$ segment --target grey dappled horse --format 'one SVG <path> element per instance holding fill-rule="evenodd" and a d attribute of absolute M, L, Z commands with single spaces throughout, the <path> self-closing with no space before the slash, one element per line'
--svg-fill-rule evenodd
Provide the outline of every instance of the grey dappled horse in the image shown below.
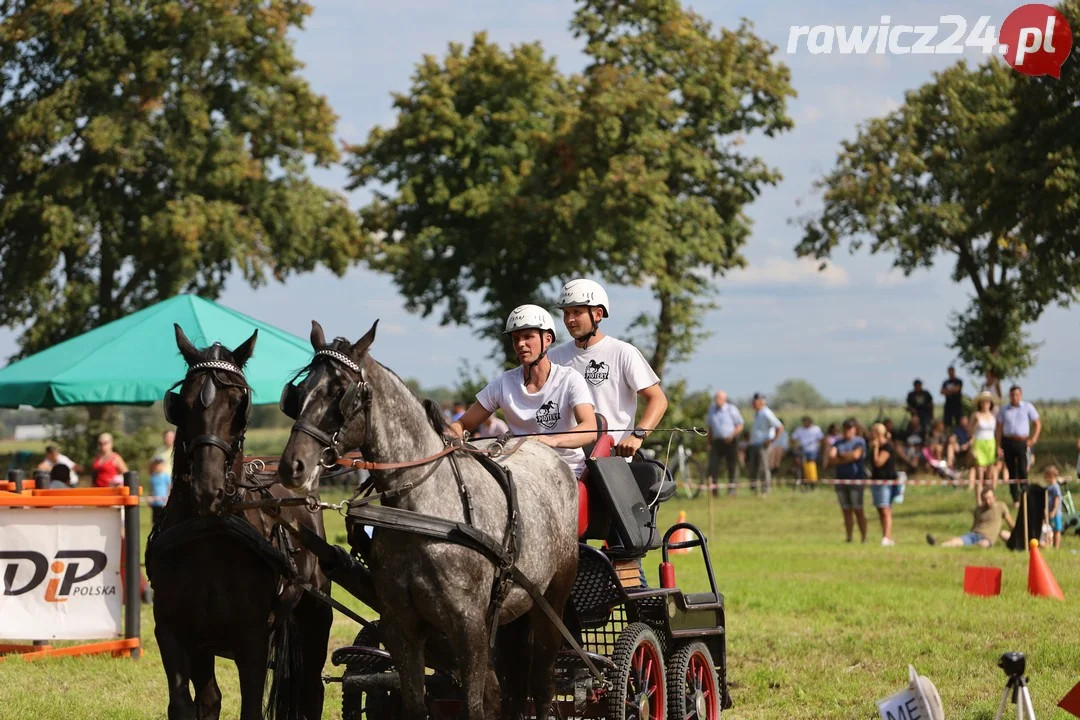
<path fill-rule="evenodd" d="M 380 631 L 400 676 L 405 718 L 425 719 L 425 641 L 437 633 L 446 637 L 454 651 L 458 677 L 464 687 L 469 720 L 522 715 L 527 694 L 532 694 L 539 718 L 547 718 L 554 691 L 553 664 L 563 641 L 557 630 L 523 589 L 514 585 L 500 611 L 500 648 L 510 646 L 515 654 L 499 665 L 509 706 L 504 713 L 489 650 L 489 606 L 497 568 L 480 553 L 452 543 L 380 528 L 374 535 L 371 566 L 381 610 Z M 299 390 L 298 420 L 329 436 L 337 435 L 338 447 L 331 449 L 309 432 L 295 427 L 280 461 L 278 477 L 288 488 L 310 492 L 317 487 L 321 462 L 330 455 L 358 447 L 367 461 L 387 463 L 425 459 L 446 447 L 422 404 L 396 375 L 369 356 L 378 322 L 355 344 L 339 337 L 327 345 L 321 325 L 313 321 L 310 341 L 317 353 Z M 518 566 L 540 589 L 557 614 L 563 611 L 577 572 L 577 485 L 572 471 L 549 446 L 530 440 L 507 458 L 500 458 L 512 472 L 517 491 L 521 530 Z M 410 482 L 417 487 L 384 503 L 459 522 L 466 519 L 449 456 L 407 469 L 371 471 L 377 492 L 393 491 Z M 468 453 L 457 453 L 455 458 L 471 498 L 474 526 L 501 541 L 507 525 L 507 499 L 499 483 Z M 366 382 L 370 400 L 359 412 L 342 411 L 342 401 L 355 396 L 358 382 Z"/>

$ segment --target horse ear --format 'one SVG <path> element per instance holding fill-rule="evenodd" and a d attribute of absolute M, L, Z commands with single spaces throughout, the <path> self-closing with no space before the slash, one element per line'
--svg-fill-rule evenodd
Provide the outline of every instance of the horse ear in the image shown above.
<path fill-rule="evenodd" d="M 197 357 L 197 350 L 183 332 L 179 324 L 174 323 L 175 335 L 177 347 L 187 363 L 190 365 L 194 363 Z"/>
<path fill-rule="evenodd" d="M 316 321 L 312 319 L 312 328 L 310 336 L 310 341 L 314 350 L 320 350 L 326 346 L 325 335 L 322 326 Z"/>
<path fill-rule="evenodd" d="M 249 339 L 232 351 L 234 361 L 239 367 L 243 368 L 250 359 L 252 357 L 258 334 L 257 328 Z"/>
<path fill-rule="evenodd" d="M 353 345 L 351 349 L 354 357 L 362 357 L 370 348 L 374 341 L 376 335 L 376 331 L 379 320 L 376 320 L 368 332 Z"/>

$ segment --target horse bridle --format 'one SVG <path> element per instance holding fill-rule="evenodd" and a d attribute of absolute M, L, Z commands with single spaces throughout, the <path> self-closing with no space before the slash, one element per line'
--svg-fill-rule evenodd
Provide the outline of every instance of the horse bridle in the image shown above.
<path fill-rule="evenodd" d="M 299 418 L 301 399 L 298 386 L 294 383 L 300 372 L 284 387 L 279 405 L 282 411 L 294 420 L 292 430 L 302 432 L 317 440 L 323 447 L 319 464 L 324 468 L 329 469 L 336 466 L 341 448 L 341 435 L 357 415 L 363 414 L 364 424 L 364 447 L 369 444 L 371 423 L 370 414 L 372 403 L 372 391 L 362 366 L 343 353 L 330 349 L 320 349 L 314 353 L 314 358 L 325 357 L 355 373 L 359 379 L 349 385 L 338 404 L 344 420 L 333 433 L 329 433 Z"/>
<path fill-rule="evenodd" d="M 221 449 L 225 456 L 224 464 L 227 482 L 232 474 L 232 466 L 243 447 L 246 430 L 251 411 L 251 392 L 242 369 L 233 363 L 221 360 L 208 360 L 191 365 L 184 379 L 173 386 L 181 385 L 194 375 L 201 373 L 208 373 L 199 394 L 199 399 L 204 409 L 208 407 L 216 395 L 215 373 L 222 372 L 240 376 L 241 383 L 222 383 L 223 385 L 242 388 L 245 392 L 245 419 L 244 424 L 236 438 L 231 444 L 217 435 L 208 433 L 196 436 L 189 442 L 181 441 L 180 446 L 188 460 L 189 468 L 192 463 L 192 456 L 197 448 L 208 445 Z M 165 397 L 164 408 L 167 421 L 178 426 L 182 420 L 183 402 L 179 393 L 170 388 Z"/>

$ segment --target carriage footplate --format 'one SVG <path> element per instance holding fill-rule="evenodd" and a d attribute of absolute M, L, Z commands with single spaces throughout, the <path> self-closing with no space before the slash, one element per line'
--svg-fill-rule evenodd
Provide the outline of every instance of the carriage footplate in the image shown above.
<path fill-rule="evenodd" d="M 333 666 L 345 665 L 351 674 L 376 674 L 392 670 L 392 659 L 388 652 L 375 648 L 363 646 L 345 646 L 334 651 L 331 656 Z"/>

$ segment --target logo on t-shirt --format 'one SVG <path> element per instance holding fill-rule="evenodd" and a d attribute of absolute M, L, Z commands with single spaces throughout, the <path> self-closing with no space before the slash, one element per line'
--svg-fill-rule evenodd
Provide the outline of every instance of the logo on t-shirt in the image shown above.
<path fill-rule="evenodd" d="M 610 372 L 608 364 L 602 361 L 590 360 L 584 372 L 584 376 L 587 382 L 594 386 L 598 386 L 608 379 Z"/>
<path fill-rule="evenodd" d="M 539 408 L 535 417 L 536 423 L 542 427 L 550 430 L 557 424 L 561 416 L 556 406 L 554 401 L 548 401 Z"/>

